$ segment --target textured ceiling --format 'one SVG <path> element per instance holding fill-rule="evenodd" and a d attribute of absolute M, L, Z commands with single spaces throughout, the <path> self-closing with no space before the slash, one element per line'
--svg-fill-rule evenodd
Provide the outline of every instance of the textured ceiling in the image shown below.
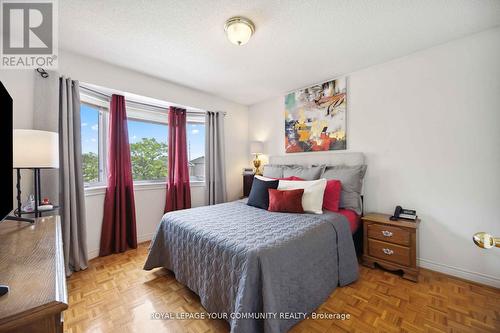
<path fill-rule="evenodd" d="M 103 0 L 99 1 L 60 0 L 60 47 L 65 49 L 226 98 L 244 104 L 252 104 L 288 91 L 325 80 L 496 26 L 500 24 L 500 0 L 298 0 L 273 1 L 269 0 L 180 0 L 176 1 L 158 0 Z M 249 17 L 256 24 L 256 33 L 247 45 L 237 47 L 226 39 L 223 28 L 225 20 L 234 15 Z"/>

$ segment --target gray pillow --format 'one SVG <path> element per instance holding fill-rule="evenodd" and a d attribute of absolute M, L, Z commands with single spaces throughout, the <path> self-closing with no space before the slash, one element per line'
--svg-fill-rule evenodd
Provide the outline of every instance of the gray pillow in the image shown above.
<path fill-rule="evenodd" d="M 283 176 L 283 166 L 281 165 L 276 165 L 266 164 L 268 165 L 264 165 L 263 171 L 263 175 L 264 177 L 275 178 L 282 178 Z"/>
<path fill-rule="evenodd" d="M 287 165 L 289 166 L 284 166 L 283 171 L 283 177 L 285 178 L 293 176 L 301 178 L 305 180 L 318 180 L 325 169 L 325 165 L 317 166 L 311 166 L 291 165 Z"/>
<path fill-rule="evenodd" d="M 350 209 L 354 211 L 358 214 L 362 213 L 361 193 L 364 175 L 366 174 L 367 165 L 348 166 L 340 165 L 342 166 L 327 166 L 320 178 L 335 179 L 341 181 L 342 188 L 341 192 L 340 205 L 341 208 Z"/>

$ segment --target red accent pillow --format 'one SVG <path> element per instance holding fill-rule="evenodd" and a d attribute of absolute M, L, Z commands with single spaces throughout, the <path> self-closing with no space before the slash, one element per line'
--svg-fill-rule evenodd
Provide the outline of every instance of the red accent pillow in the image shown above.
<path fill-rule="evenodd" d="M 325 187 L 323 202 L 323 208 L 330 211 L 338 212 L 339 210 L 340 198 L 342 186 L 340 180 L 331 179 L 327 180 L 326 189 Z"/>
<path fill-rule="evenodd" d="M 268 189 L 269 195 L 269 204 L 268 211 L 277 212 L 303 213 L 302 198 L 305 189 L 287 190 Z"/>

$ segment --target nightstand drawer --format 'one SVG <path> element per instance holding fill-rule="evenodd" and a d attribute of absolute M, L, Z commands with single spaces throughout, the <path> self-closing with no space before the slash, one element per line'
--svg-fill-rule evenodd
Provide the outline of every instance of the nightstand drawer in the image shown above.
<path fill-rule="evenodd" d="M 396 227 L 386 225 L 376 224 L 369 224 L 368 227 L 368 237 L 371 238 L 381 240 L 392 243 L 408 246 L 410 245 L 410 232 L 404 229 Z"/>
<path fill-rule="evenodd" d="M 373 257 L 379 258 L 387 261 L 399 264 L 406 266 L 410 266 L 410 249 L 406 247 L 389 243 L 376 240 L 372 239 L 368 239 L 368 254 Z"/>

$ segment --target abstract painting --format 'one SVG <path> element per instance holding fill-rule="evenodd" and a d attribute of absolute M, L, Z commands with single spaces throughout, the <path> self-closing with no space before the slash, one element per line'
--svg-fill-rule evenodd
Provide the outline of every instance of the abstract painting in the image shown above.
<path fill-rule="evenodd" d="M 346 92 L 347 94 L 346 77 L 334 80 L 289 93 L 285 98 L 285 149 L 287 153 L 306 152 L 337 150 L 346 150 Z"/>

